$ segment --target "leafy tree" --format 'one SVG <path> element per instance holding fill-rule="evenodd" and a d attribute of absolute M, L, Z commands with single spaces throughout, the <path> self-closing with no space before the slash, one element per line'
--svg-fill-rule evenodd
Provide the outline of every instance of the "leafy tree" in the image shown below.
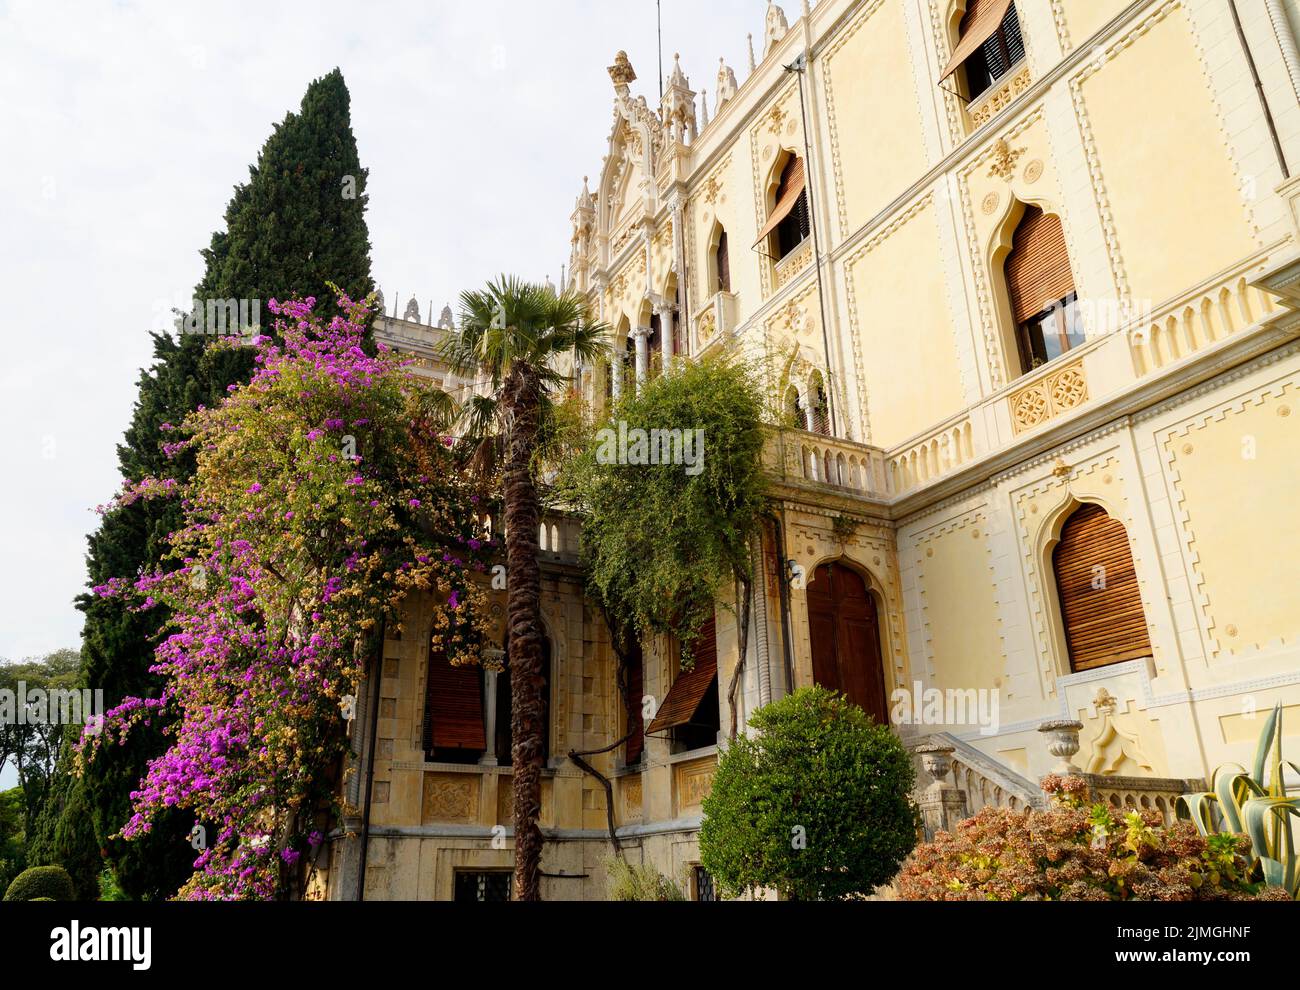
<path fill-rule="evenodd" d="M 225 214 L 225 229 L 215 233 L 203 254 L 206 269 L 194 292 L 197 300 L 334 299 L 327 283 L 336 281 L 354 298 L 365 298 L 373 289 L 366 218 L 368 172 L 361 167 L 350 120 L 350 96 L 338 69 L 310 84 L 298 113 L 289 113 L 265 143 L 246 183 L 237 186 Z M 64 787 L 64 815 L 45 815 L 41 840 L 53 849 L 55 828 L 61 833 L 60 849 L 104 848 L 125 890 L 134 897 L 153 898 L 171 895 L 190 872 L 194 853 L 185 837 L 194 823 L 180 814 L 160 816 L 149 836 L 129 845 L 115 837 L 131 814 L 131 791 L 137 787 L 149 761 L 167 748 L 162 721 L 136 731 L 125 745 L 97 760 L 83 781 Z M 193 409 L 218 405 L 230 385 L 247 380 L 253 369 L 251 350 L 210 347 L 211 339 L 189 334 L 154 334 L 154 362 L 141 376 L 133 418 L 118 452 L 122 474 L 128 485 L 167 472 L 181 480 L 194 474 L 193 455 L 185 451 L 174 464 L 162 451 L 168 427 L 180 424 Z M 131 611 L 122 601 L 86 594 L 77 601 L 84 614 L 85 685 L 103 690 L 109 706 L 129 697 L 157 697 L 162 684 L 148 669 L 153 661 L 155 618 Z M 138 501 L 108 510 L 98 530 L 90 536 L 87 563 L 91 587 L 154 568 L 165 554 L 168 535 L 181 526 L 180 506 L 167 501 Z"/>
<path fill-rule="evenodd" d="M 26 860 L 24 849 L 23 798 L 20 789 L 14 788 L 0 793 L 0 889 L 5 889 L 14 878 L 26 868 Z"/>
<path fill-rule="evenodd" d="M 43 706 L 43 715 L 32 709 L 28 701 L 29 713 L 20 719 L 17 712 L 0 714 L 0 768 L 9 762 L 16 769 L 23 798 L 25 831 L 30 835 L 52 782 L 65 729 L 61 716 L 76 713 L 50 712 L 48 704 Z M 15 664 L 0 664 L 0 687 L 18 702 L 20 693 L 25 691 L 27 698 L 47 696 L 49 691 L 74 689 L 81 661 L 76 651 L 66 649 L 52 653 L 41 659 Z M 76 727 L 68 729 L 75 734 Z"/>
<path fill-rule="evenodd" d="M 462 294 L 460 326 L 447 340 L 446 356 L 457 373 L 470 378 L 487 377 L 492 395 L 466 404 L 465 419 L 477 462 L 491 475 L 499 462 L 504 515 L 508 579 L 507 600 L 508 656 L 512 694 L 512 778 L 516 852 L 515 893 L 520 901 L 540 900 L 540 863 L 543 841 L 539 826 L 543 745 L 541 584 L 538 559 L 540 510 L 536 452 L 553 414 L 553 398 L 567 383 L 554 364 L 567 356 L 591 363 L 603 353 L 606 328 L 593 321 L 584 300 L 575 294 L 558 295 L 544 287 L 503 276 L 483 289 Z"/>
<path fill-rule="evenodd" d="M 750 366 L 718 359 L 682 363 L 622 399 L 613 409 L 608 423 L 569 461 L 560 478 L 561 495 L 584 510 L 583 550 L 590 592 L 619 624 L 631 626 L 640 637 L 668 634 L 689 645 L 725 591 L 738 588 L 739 658 L 728 691 L 732 714 L 731 736 L 736 734 L 737 691 L 747 652 L 753 580 L 753 556 L 767 503 L 761 460 L 765 439 L 763 391 Z M 685 436 L 702 435 L 696 466 L 624 462 L 614 447 L 624 425 L 631 431 L 679 431 Z"/>
<path fill-rule="evenodd" d="M 756 712 L 750 721 L 757 734 L 738 738 L 722 753 L 711 794 L 704 800 L 700 842 L 702 863 L 725 893 L 733 897 L 755 889 L 773 889 L 785 897 L 803 900 L 834 900 L 869 893 L 892 879 L 916 842 L 919 818 L 909 796 L 916 776 L 911 757 L 896 736 L 838 694 L 817 686 L 799 691 Z"/>

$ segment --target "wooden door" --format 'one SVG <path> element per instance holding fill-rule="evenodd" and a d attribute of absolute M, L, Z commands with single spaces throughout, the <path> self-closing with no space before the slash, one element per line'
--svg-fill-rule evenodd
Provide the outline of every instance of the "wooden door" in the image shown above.
<path fill-rule="evenodd" d="M 814 679 L 816 683 L 844 694 L 882 725 L 889 725 L 889 710 L 885 684 L 878 614 L 875 602 L 862 578 L 846 566 L 830 564 L 819 568 L 807 591 L 807 596 Z"/>

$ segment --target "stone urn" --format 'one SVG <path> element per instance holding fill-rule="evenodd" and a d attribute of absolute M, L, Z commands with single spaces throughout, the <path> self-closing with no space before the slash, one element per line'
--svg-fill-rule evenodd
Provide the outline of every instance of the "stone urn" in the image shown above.
<path fill-rule="evenodd" d="M 934 780 L 941 787 L 945 784 L 952 768 L 952 758 L 955 748 L 938 742 L 929 741 L 914 748 L 914 752 L 921 757 L 924 769 Z"/>
<path fill-rule="evenodd" d="M 1046 721 L 1040 725 L 1038 731 L 1047 735 L 1047 746 L 1049 753 L 1060 761 L 1053 772 L 1062 776 L 1077 776 L 1082 772 L 1073 764 L 1072 759 L 1080 750 L 1080 734 L 1084 723 L 1066 719 Z"/>

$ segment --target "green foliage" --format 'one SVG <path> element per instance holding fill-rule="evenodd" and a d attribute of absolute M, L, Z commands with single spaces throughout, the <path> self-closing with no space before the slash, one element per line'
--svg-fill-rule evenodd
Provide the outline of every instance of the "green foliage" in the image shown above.
<path fill-rule="evenodd" d="M 0 718 L 0 767 L 7 762 L 17 768 L 24 809 L 24 829 L 30 835 L 52 784 L 61 745 L 65 737 L 76 734 L 75 727 L 65 727 L 59 718 L 25 720 L 23 725 L 15 719 Z M 79 653 L 65 648 L 41 658 L 13 664 L 0 664 L 0 688 L 18 694 L 21 684 L 30 696 L 33 691 L 67 690 L 76 687 L 80 664 Z"/>
<path fill-rule="evenodd" d="M 355 299 L 365 298 L 373 289 L 365 213 L 367 171 L 361 167 L 350 120 L 350 96 L 338 69 L 310 85 L 298 113 L 290 113 L 266 141 L 246 183 L 237 186 L 225 214 L 225 229 L 213 235 L 195 296 L 201 299 L 281 299 L 314 296 L 324 302 L 335 298 L 326 283 L 336 281 Z M 74 801 L 67 793 L 57 827 L 59 851 L 77 850 L 79 891 L 99 873 L 84 851 L 104 848 L 124 887 L 138 898 L 167 898 L 190 875 L 195 854 L 185 839 L 194 821 L 179 814 L 156 821 L 150 835 L 130 845 L 114 837 L 132 814 L 130 792 L 138 786 L 149 760 L 166 750 L 165 724 L 159 719 L 95 761 Z M 247 380 L 254 366 L 248 349 L 210 348 L 209 338 L 154 334 L 154 365 L 141 373 L 133 419 L 117 452 L 123 477 L 131 482 L 166 473 L 183 481 L 194 474 L 193 454 L 187 451 L 172 463 L 162 453 L 166 424 L 176 426 L 201 405 L 213 407 L 225 397 L 228 385 Z M 128 697 L 157 697 L 162 679 L 150 673 L 159 614 L 135 612 L 122 600 L 84 594 L 77 605 L 85 614 L 83 684 L 103 690 L 108 708 Z M 182 525 L 177 502 L 141 500 L 109 512 L 89 541 L 88 568 L 91 588 L 119 576 L 154 570 L 166 552 L 166 537 Z M 344 181 L 355 177 L 355 198 L 347 198 Z M 51 824 L 43 830 L 51 843 L 57 829 Z"/>
<path fill-rule="evenodd" d="M 737 897 L 749 889 L 768 888 L 799 900 L 832 900 L 868 894 L 892 878 L 915 843 L 920 820 L 909 796 L 916 777 L 911 757 L 896 736 L 838 694 L 816 686 L 799 691 L 756 712 L 750 722 L 758 734 L 738 737 L 722 754 L 711 794 L 705 800 L 700 842 L 702 864 L 725 894 Z"/>
<path fill-rule="evenodd" d="M 73 754 L 70 740 L 65 742 L 55 776 L 33 831 L 28 835 L 27 862 L 31 865 L 62 865 L 73 879 L 78 900 L 94 900 L 98 895 L 97 877 L 104 865 L 94 828 L 94 810 L 89 802 L 86 779 L 73 774 Z"/>
<path fill-rule="evenodd" d="M 1215 770 L 1211 792 L 1185 795 L 1179 799 L 1180 816 L 1189 818 L 1202 835 L 1243 834 L 1248 837 L 1253 860 L 1251 870 L 1269 885 L 1286 890 L 1293 899 L 1300 899 L 1300 860 L 1294 827 L 1300 815 L 1300 798 L 1288 796 L 1284 769 L 1299 773 L 1297 765 L 1282 758 L 1282 706 L 1280 702 L 1266 721 L 1261 731 L 1253 772 L 1234 764 Z"/>
<path fill-rule="evenodd" d="M 610 881 L 610 899 L 614 901 L 637 902 L 660 902 L 685 901 L 686 897 L 677 883 L 662 874 L 650 864 L 632 865 L 620 859 L 613 859 L 607 865 Z"/>
<path fill-rule="evenodd" d="M 7 888 L 14 878 L 26 868 L 25 839 L 23 820 L 23 801 L 21 789 L 16 788 L 0 793 L 0 888 Z"/>
<path fill-rule="evenodd" d="M 8 887 L 3 899 L 8 902 L 27 901 L 42 899 L 68 902 L 76 899 L 72 879 L 61 866 L 42 866 L 26 869 Z"/>
<path fill-rule="evenodd" d="M 591 592 L 620 624 L 632 627 L 642 637 L 666 633 L 690 644 L 725 590 L 752 573 L 751 548 L 760 531 L 766 500 L 761 458 L 767 433 L 763 424 L 763 393 L 753 369 L 743 364 L 714 359 L 695 362 L 679 361 L 672 370 L 646 383 L 638 394 L 626 394 L 600 428 L 570 459 L 559 480 L 560 497 L 584 511 L 583 552 Z M 703 430 L 702 470 L 696 473 L 682 465 L 618 464 L 615 438 L 624 423 L 628 430 Z"/>
<path fill-rule="evenodd" d="M 108 902 L 122 902 L 132 900 L 122 889 L 118 882 L 115 874 L 111 868 L 105 866 L 97 879 L 97 883 L 100 900 Z"/>

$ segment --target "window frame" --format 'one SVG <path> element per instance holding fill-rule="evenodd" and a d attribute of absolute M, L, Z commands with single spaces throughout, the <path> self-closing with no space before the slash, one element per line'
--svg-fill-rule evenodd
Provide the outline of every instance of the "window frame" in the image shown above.
<path fill-rule="evenodd" d="M 1027 54 L 1017 8 L 1014 1 L 996 30 L 962 65 L 969 102 L 975 103 L 985 96 L 1016 69 L 1025 59 Z M 1013 18 L 1021 55 L 1018 59 L 1012 59 L 1012 48 L 1007 29 Z M 995 74 L 991 68 L 989 56 L 992 46 L 1002 58 L 1006 67 L 1002 72 Z M 982 71 L 983 85 L 977 88 L 975 74 L 972 70 L 977 67 Z"/>

